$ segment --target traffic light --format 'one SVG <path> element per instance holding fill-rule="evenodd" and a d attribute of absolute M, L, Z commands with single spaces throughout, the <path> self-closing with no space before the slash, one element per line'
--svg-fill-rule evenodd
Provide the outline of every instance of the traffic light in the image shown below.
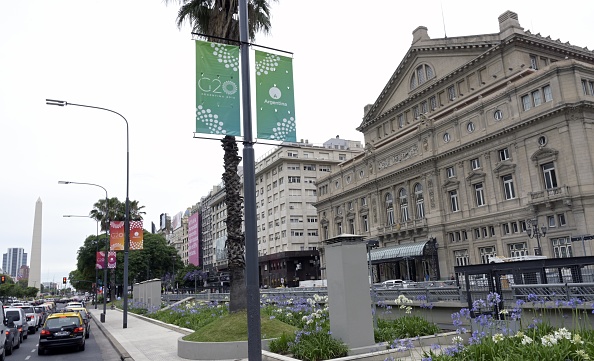
<path fill-rule="evenodd" d="M 67 282 L 67 277 L 63 277 L 63 284 L 66 284 Z"/>
<path fill-rule="evenodd" d="M 3 274 L 0 278 L 0 281 L 3 285 L 6 281 L 6 276 L 4 275 Z"/>

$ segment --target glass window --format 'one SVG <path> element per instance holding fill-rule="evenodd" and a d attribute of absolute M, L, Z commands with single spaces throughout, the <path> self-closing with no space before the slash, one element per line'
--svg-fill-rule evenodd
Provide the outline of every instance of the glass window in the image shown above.
<path fill-rule="evenodd" d="M 541 104 L 542 103 L 541 94 L 539 90 L 537 90 L 532 92 L 532 98 L 534 106 L 537 106 Z"/>
<path fill-rule="evenodd" d="M 436 96 L 432 96 L 429 98 L 430 110 L 432 111 L 436 109 L 437 107 Z"/>
<path fill-rule="evenodd" d="M 495 110 L 494 115 L 493 115 L 495 120 L 498 121 L 502 119 L 503 115 L 502 111 L 500 110 Z"/>
<path fill-rule="evenodd" d="M 455 177 L 455 172 L 454 167 L 450 167 L 446 168 L 446 173 L 448 178 L 452 178 Z"/>
<path fill-rule="evenodd" d="M 424 114 L 428 112 L 428 106 L 427 101 L 424 101 L 420 103 L 421 113 L 422 114 Z"/>
<path fill-rule="evenodd" d="M 519 243 L 509 244 L 509 249 L 510 257 L 519 257 L 528 255 L 527 243 L 523 242 Z"/>
<path fill-rule="evenodd" d="M 364 232 L 368 232 L 369 231 L 368 216 L 369 215 L 363 215 L 362 218 L 362 227 Z"/>
<path fill-rule="evenodd" d="M 481 169 L 480 162 L 479 158 L 475 158 L 471 160 L 471 166 L 473 170 Z"/>
<path fill-rule="evenodd" d="M 499 150 L 499 157 L 500 161 L 502 161 L 510 159 L 509 152 L 508 148 L 504 148 Z"/>
<path fill-rule="evenodd" d="M 550 189 L 557 188 L 558 185 L 557 182 L 554 164 L 553 162 L 549 162 L 542 165 L 543 177 L 544 177 L 545 189 Z"/>
<path fill-rule="evenodd" d="M 568 258 L 573 257 L 572 247 L 571 242 L 568 237 L 563 237 L 559 238 L 555 238 L 551 239 L 552 244 L 553 248 L 553 251 L 555 258 Z"/>
<path fill-rule="evenodd" d="M 417 219 L 420 219 L 425 217 L 424 206 L 424 201 L 422 185 L 419 183 L 417 183 L 414 188 L 415 193 L 416 205 L 416 215 Z"/>
<path fill-rule="evenodd" d="M 468 122 L 467 127 L 467 131 L 470 133 L 474 132 L 475 128 L 475 124 L 472 122 Z"/>
<path fill-rule="evenodd" d="M 403 187 L 399 192 L 399 200 L 400 204 L 401 220 L 403 222 L 407 222 L 409 219 L 408 209 L 407 194 L 406 190 Z"/>
<path fill-rule="evenodd" d="M 459 205 L 458 199 L 457 190 L 449 191 L 451 210 L 453 212 L 457 212 L 460 210 Z"/>
<path fill-rule="evenodd" d="M 475 195 L 476 203 L 477 207 L 480 207 L 485 205 L 484 191 L 483 187 L 483 183 L 478 183 L 474 185 Z"/>
<path fill-rule="evenodd" d="M 565 217 L 565 215 L 561 213 L 562 214 L 558 214 L 557 217 L 559 227 L 563 227 L 567 225 Z"/>
<path fill-rule="evenodd" d="M 525 95 L 521 97 L 521 99 L 524 112 L 530 109 L 531 109 L 532 105 L 530 97 L 530 95 Z"/>
<path fill-rule="evenodd" d="M 503 184 L 504 188 L 505 198 L 507 200 L 514 199 L 515 197 L 515 191 L 513 181 L 513 179 L 511 175 L 507 175 L 502 177 Z"/>
<path fill-rule="evenodd" d="M 549 228 L 553 228 L 556 227 L 556 220 L 554 215 L 549 215 L 551 216 L 547 216 L 547 220 L 548 226 Z"/>
<path fill-rule="evenodd" d="M 553 97 L 552 96 L 552 91 L 550 86 L 548 85 L 542 88 L 544 96 L 545 103 L 546 102 L 552 101 Z"/>
<path fill-rule="evenodd" d="M 443 139 L 446 144 L 447 143 L 451 140 L 451 138 L 450 134 L 446 132 L 445 134 L 444 132 Z"/>
<path fill-rule="evenodd" d="M 399 128 L 403 128 L 404 126 L 404 118 L 403 114 L 399 114 L 397 117 L 398 126 Z"/>
<path fill-rule="evenodd" d="M 465 266 L 469 264 L 469 261 L 468 250 L 456 250 L 458 251 L 454 251 L 454 257 L 456 262 L 456 266 Z"/>
<path fill-rule="evenodd" d="M 390 193 L 386 194 L 385 202 L 386 206 L 387 225 L 393 225 L 395 222 L 394 215 L 393 200 L 392 196 Z"/>
<path fill-rule="evenodd" d="M 538 60 L 537 56 L 533 55 L 530 55 L 530 60 L 531 68 L 535 70 L 539 69 L 538 68 Z"/>
<path fill-rule="evenodd" d="M 447 88 L 448 99 L 451 101 L 455 100 L 456 96 L 456 94 L 455 87 L 452 85 Z"/>
<path fill-rule="evenodd" d="M 493 246 L 491 247 L 487 247 L 479 248 L 480 258 L 481 256 L 481 263 L 486 264 L 490 263 L 490 259 L 491 257 L 495 257 L 496 255 L 495 247 Z"/>

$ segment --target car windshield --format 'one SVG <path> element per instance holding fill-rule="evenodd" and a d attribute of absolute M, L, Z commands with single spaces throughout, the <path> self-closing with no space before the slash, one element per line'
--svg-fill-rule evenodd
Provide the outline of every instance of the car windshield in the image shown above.
<path fill-rule="evenodd" d="M 13 317 L 11 318 L 15 321 L 19 321 L 20 319 L 20 312 L 15 310 L 11 310 L 13 311 L 6 311 L 6 316 L 9 317 Z"/>
<path fill-rule="evenodd" d="M 75 326 L 79 326 L 80 322 L 78 318 L 76 317 L 61 317 L 57 318 L 51 318 L 47 320 L 47 327 L 50 328 L 54 328 L 74 325 Z"/>
<path fill-rule="evenodd" d="M 35 307 L 35 311 L 39 313 L 39 312 L 43 312 L 45 310 L 41 307 Z"/>

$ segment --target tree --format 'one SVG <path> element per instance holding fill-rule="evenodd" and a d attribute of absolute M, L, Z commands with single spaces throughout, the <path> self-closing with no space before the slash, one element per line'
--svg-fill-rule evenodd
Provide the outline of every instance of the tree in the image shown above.
<path fill-rule="evenodd" d="M 116 197 L 106 199 L 105 198 L 101 199 L 94 204 L 92 209 L 89 214 L 91 218 L 99 222 L 101 226 L 101 231 L 106 232 L 109 228 L 109 221 L 125 221 L 125 202 L 120 202 L 117 197 Z M 130 202 L 130 216 L 131 220 L 142 220 L 145 213 L 142 209 L 144 209 L 144 206 L 139 206 L 139 201 L 134 200 Z"/>
<path fill-rule="evenodd" d="M 222 146 L 225 150 L 224 161 L 225 170 L 223 177 L 226 195 L 227 217 L 227 229 L 228 237 L 226 241 L 227 257 L 230 276 L 230 295 L 229 312 L 235 312 L 247 309 L 247 303 L 245 277 L 245 236 L 241 229 L 243 200 L 240 195 L 239 177 L 237 173 L 237 166 L 242 158 L 238 156 L 238 149 L 235 137 L 226 135 L 222 141 Z M 239 0 L 177 0 L 181 6 L 178 12 L 177 21 L 178 29 L 187 21 L 191 26 L 193 31 L 202 34 L 208 41 L 237 44 L 240 38 L 240 30 L 238 13 Z M 250 41 L 254 42 L 256 33 L 260 31 L 266 34 L 271 30 L 269 0 L 247 0 L 248 24 L 248 37 Z M 172 0 L 165 0 L 166 4 Z"/>

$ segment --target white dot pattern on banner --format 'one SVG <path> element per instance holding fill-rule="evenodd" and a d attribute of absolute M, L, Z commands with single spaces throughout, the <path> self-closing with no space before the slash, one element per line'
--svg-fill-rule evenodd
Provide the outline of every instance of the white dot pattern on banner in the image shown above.
<path fill-rule="evenodd" d="M 284 141 L 288 135 L 292 133 L 295 129 L 295 118 L 291 116 L 287 118 L 283 118 L 282 122 L 277 122 L 277 126 L 273 130 L 273 134 L 271 137 L 271 139 L 282 141 Z"/>
<path fill-rule="evenodd" d="M 273 54 L 266 54 L 265 58 L 255 64 L 256 70 L 256 75 L 266 75 L 270 72 L 275 72 L 277 67 L 280 60 L 280 56 Z"/>
<path fill-rule="evenodd" d="M 218 58 L 218 63 L 223 63 L 226 68 L 231 68 L 235 71 L 238 71 L 239 63 L 239 58 L 234 56 L 230 54 L 226 47 L 221 44 L 211 43 L 213 50 L 212 54 Z"/>
<path fill-rule="evenodd" d="M 213 114 L 211 109 L 207 109 L 200 105 L 196 108 L 196 120 L 204 124 L 208 129 L 211 134 L 222 134 L 222 135 L 226 134 L 227 130 L 223 128 L 224 122 L 218 120 L 219 116 L 217 114 Z"/>

